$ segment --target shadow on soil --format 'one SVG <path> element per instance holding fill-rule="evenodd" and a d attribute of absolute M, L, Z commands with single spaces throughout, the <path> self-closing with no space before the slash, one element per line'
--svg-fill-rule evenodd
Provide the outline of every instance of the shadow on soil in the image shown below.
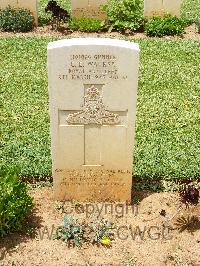
<path fill-rule="evenodd" d="M 0 238 L 0 260 L 3 259 L 4 255 L 5 252 L 9 254 L 9 255 L 17 251 L 17 246 L 21 243 L 26 243 L 31 238 L 35 238 L 35 237 L 37 234 L 39 228 L 41 228 L 43 220 L 41 216 L 38 216 L 38 212 L 36 208 L 35 208 L 29 216 L 23 226 L 22 230 L 19 232 L 9 234 L 9 235 L 2 238 Z"/>
<path fill-rule="evenodd" d="M 164 191 L 163 182 L 162 184 L 161 180 L 151 180 L 145 179 L 143 180 L 139 178 L 135 177 L 133 177 L 132 180 L 132 187 L 131 204 L 139 204 L 144 198 L 148 197 L 153 194 L 156 193 Z"/>
<path fill-rule="evenodd" d="M 200 218 L 196 215 L 189 216 L 189 215 L 187 216 L 182 216 L 178 218 L 174 224 L 175 224 L 176 228 L 177 229 L 178 229 L 180 233 L 184 231 L 188 231 L 188 232 L 193 234 L 195 232 L 199 230 L 200 230 Z"/>

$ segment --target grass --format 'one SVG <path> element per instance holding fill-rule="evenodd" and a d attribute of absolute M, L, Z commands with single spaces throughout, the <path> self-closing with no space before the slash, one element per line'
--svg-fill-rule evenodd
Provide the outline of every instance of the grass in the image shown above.
<path fill-rule="evenodd" d="M 134 167 L 135 169 L 135 175 L 142 177 L 148 176 L 155 177 L 200 177 L 200 121 L 199 119 L 200 107 L 199 103 L 200 99 L 200 78 L 199 74 L 200 68 L 198 61 L 200 60 L 200 43 L 189 41 L 149 41 L 147 40 L 140 43 L 142 51 L 141 58 L 141 68 L 139 84 L 138 112 L 137 117 L 137 134 L 136 138 L 137 142 Z"/>
<path fill-rule="evenodd" d="M 10 165 L 15 164 L 20 165 L 23 175 L 49 175 L 51 165 L 50 161 L 49 140 L 49 128 L 48 105 L 46 62 L 46 50 L 47 40 L 10 38 L 11 39 L 0 39 L 0 47 L 5 50 L 1 52 L 1 58 L 0 65 L 2 70 L 0 74 L 1 85 L 1 102 L 3 106 L 1 128 L 3 133 L 2 137 L 3 143 L 3 147 L 1 150 L 1 157 L 4 164 Z"/>
<path fill-rule="evenodd" d="M 139 42 L 141 47 L 141 61 L 137 118 L 137 128 L 134 167 L 134 175 L 143 179 L 160 177 L 171 178 L 200 177 L 200 124 L 199 120 L 200 106 L 200 64 L 200 43 L 192 41 L 143 40 Z M 46 55 L 46 49 L 48 42 L 52 40 L 48 38 L 25 38 L 13 37 L 13 38 L 0 38 L 1 59 L 0 64 L 1 70 L 0 74 L 1 84 L 1 103 L 2 107 L 1 118 L 1 163 L 10 166 L 17 163 L 21 168 L 21 176 L 51 176 L 51 170 L 49 124 Z"/>
<path fill-rule="evenodd" d="M 181 13 L 182 18 L 183 18 L 189 21 L 193 21 L 193 22 L 198 18 L 200 18 L 200 0 L 183 0 L 182 4 Z"/>

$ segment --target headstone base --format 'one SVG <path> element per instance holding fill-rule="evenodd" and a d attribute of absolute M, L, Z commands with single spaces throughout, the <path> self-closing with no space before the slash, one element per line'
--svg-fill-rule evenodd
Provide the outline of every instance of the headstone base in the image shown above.
<path fill-rule="evenodd" d="M 82 202 L 90 202 L 94 200 L 97 201 L 112 201 L 131 202 L 132 179 L 132 175 L 130 171 L 126 170 L 96 170 L 95 168 L 91 168 L 86 170 L 61 170 L 57 169 L 55 172 L 54 181 L 54 196 L 55 200 L 71 200 L 75 199 Z"/>

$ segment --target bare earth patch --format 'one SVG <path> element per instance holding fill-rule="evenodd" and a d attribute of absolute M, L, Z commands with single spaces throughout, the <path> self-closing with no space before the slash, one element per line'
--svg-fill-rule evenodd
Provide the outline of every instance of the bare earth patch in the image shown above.
<path fill-rule="evenodd" d="M 51 29 L 51 26 L 38 27 L 33 30 L 32 32 L 24 33 L 22 33 L 0 32 L 0 37 L 53 37 L 71 38 L 86 37 L 100 37 L 113 38 L 117 38 L 121 39 L 121 38 L 136 39 L 162 39 L 167 40 L 165 39 L 176 40 L 200 40 L 200 35 L 197 31 L 195 24 L 192 25 L 185 28 L 185 32 L 182 37 L 178 36 L 165 36 L 162 38 L 153 38 L 147 37 L 145 33 L 134 33 L 136 34 L 131 33 L 123 34 L 116 32 L 112 32 L 110 33 L 106 32 L 94 33 L 72 32 L 66 29 L 63 29 L 63 31 L 56 31 Z"/>
<path fill-rule="evenodd" d="M 29 219 L 27 227 L 33 227 L 35 234 L 31 236 L 26 233 L 16 233 L 1 239 L 0 246 L 0 265 L 40 265 L 44 266 L 55 265 L 143 265 L 147 266 L 164 265 L 200 265 L 200 221 L 200 206 L 198 205 L 189 209 L 183 208 L 172 222 L 169 232 L 163 230 L 164 216 L 160 215 L 161 210 L 165 211 L 169 217 L 176 213 L 180 204 L 177 193 L 141 193 L 137 195 L 142 199 L 138 207 L 125 206 L 122 212 L 117 203 L 113 203 L 113 212 L 109 207 L 108 203 L 102 203 L 90 205 L 83 205 L 86 211 L 79 213 L 75 207 L 77 203 L 73 202 L 67 202 L 63 204 L 54 201 L 52 188 L 36 188 L 31 190 L 31 193 L 34 198 L 35 206 L 34 214 Z M 51 229 L 61 224 L 65 212 L 72 212 L 72 215 L 88 222 L 100 220 L 105 218 L 113 222 L 118 228 L 115 232 L 115 236 L 110 247 L 91 245 L 84 244 L 82 247 L 68 247 L 68 245 L 60 240 L 55 240 L 49 239 L 47 232 L 43 235 L 46 226 L 50 235 Z M 191 219 L 187 225 L 183 222 L 188 220 L 188 216 L 194 216 L 199 220 L 195 223 L 191 223 Z M 144 233 L 133 236 L 137 227 Z M 183 217 L 182 219 L 177 226 L 177 218 Z M 102 208 L 100 216 L 99 209 Z M 129 262 L 133 264 L 125 264 Z M 10 263 L 15 262 L 15 264 Z"/>

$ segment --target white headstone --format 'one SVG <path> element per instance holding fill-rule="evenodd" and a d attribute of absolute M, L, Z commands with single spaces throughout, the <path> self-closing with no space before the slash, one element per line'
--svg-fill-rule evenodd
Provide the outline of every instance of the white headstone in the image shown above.
<path fill-rule="evenodd" d="M 37 0 L 0 0 L 0 9 L 4 9 L 9 6 L 13 8 L 22 8 L 27 9 L 31 11 L 34 17 L 35 22 L 34 20 L 36 26 L 38 26 L 38 19 L 37 4 Z"/>
<path fill-rule="evenodd" d="M 101 10 L 101 6 L 107 4 L 108 0 L 80 0 L 82 1 L 76 0 L 71 0 L 72 14 L 72 16 L 77 17 L 75 18 L 88 17 L 103 19 L 106 18 L 106 14 L 105 12 Z"/>
<path fill-rule="evenodd" d="M 181 4 L 182 1 L 180 0 L 144 0 L 144 16 L 147 17 L 158 16 L 162 16 L 166 14 L 172 14 L 170 15 L 180 16 Z"/>
<path fill-rule="evenodd" d="M 52 149 L 53 171 L 55 198 L 61 200 L 65 199 L 88 200 L 108 200 L 131 201 L 133 155 L 136 112 L 136 106 L 139 60 L 139 48 L 137 44 L 121 40 L 92 38 L 64 40 L 53 42 L 48 45 L 48 69 L 49 87 Z"/>

